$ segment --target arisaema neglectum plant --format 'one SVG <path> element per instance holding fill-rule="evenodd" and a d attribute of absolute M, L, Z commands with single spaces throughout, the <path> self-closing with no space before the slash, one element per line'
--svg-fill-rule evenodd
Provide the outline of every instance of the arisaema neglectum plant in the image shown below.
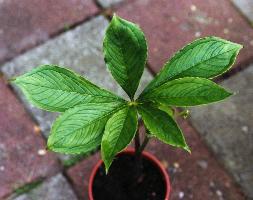
<path fill-rule="evenodd" d="M 227 71 L 233 64 L 239 51 L 243 46 L 215 37 L 207 37 L 196 40 L 186 46 L 175 54 L 171 59 L 166 62 L 161 70 L 138 97 L 135 96 L 147 59 L 147 44 L 144 34 L 138 26 L 115 15 L 106 31 L 103 46 L 103 52 L 106 65 L 114 78 L 129 96 L 127 100 L 95 85 L 83 77 L 68 69 L 53 65 L 42 65 L 27 73 L 14 79 L 14 83 L 21 88 L 29 102 L 42 109 L 52 112 L 58 112 L 62 113 L 54 122 L 47 144 L 48 148 L 53 151 L 62 153 L 73 154 L 89 152 L 101 145 L 102 158 L 108 171 L 115 155 L 127 147 L 134 137 L 138 138 L 138 118 L 142 119 L 147 130 L 145 142 L 135 150 L 141 152 L 150 137 L 154 137 L 167 144 L 190 151 L 185 139 L 172 114 L 171 110 L 176 107 L 187 107 L 207 104 L 220 101 L 232 95 L 232 93 L 213 82 L 211 79 Z"/>

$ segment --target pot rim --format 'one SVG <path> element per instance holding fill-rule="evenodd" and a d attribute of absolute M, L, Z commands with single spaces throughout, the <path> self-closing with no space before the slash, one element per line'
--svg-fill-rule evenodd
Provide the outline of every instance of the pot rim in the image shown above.
<path fill-rule="evenodd" d="M 171 192 L 171 187 L 168 172 L 167 174 L 166 170 L 159 160 L 153 155 L 150 153 L 146 151 L 143 151 L 142 153 L 142 157 L 143 156 L 152 162 L 159 170 L 164 178 L 166 191 L 165 192 L 165 199 L 163 200 L 169 200 L 170 190 Z M 89 181 L 88 190 L 89 200 L 94 200 L 93 195 L 92 187 L 93 185 L 94 179 L 99 167 L 103 164 L 103 161 L 100 159 L 93 168 L 90 176 Z M 134 148 L 128 148 L 119 153 L 120 154 L 129 154 L 133 155 L 135 152 Z"/>

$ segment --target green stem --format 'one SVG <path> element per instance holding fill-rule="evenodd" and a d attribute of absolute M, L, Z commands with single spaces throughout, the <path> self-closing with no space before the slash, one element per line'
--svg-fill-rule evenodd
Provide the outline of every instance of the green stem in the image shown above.
<path fill-rule="evenodd" d="M 136 154 L 140 156 L 147 145 L 149 141 L 149 136 L 148 138 L 147 134 L 146 132 L 145 137 L 143 143 L 141 144 Z"/>
<path fill-rule="evenodd" d="M 135 177 L 137 181 L 140 176 L 141 176 L 143 167 L 142 159 L 141 155 L 147 144 L 148 144 L 149 138 L 147 135 L 147 133 L 145 134 L 145 138 L 143 142 L 142 143 L 141 145 L 140 142 L 139 131 L 137 131 L 135 138 L 135 156 L 136 168 L 137 166 L 134 177 L 135 175 Z M 138 181 L 136 182 L 137 184 L 138 186 Z"/>
<path fill-rule="evenodd" d="M 138 150 L 140 147 L 140 141 L 139 130 L 137 130 L 135 137 L 134 141 L 135 139 L 135 153 L 139 151 Z"/>

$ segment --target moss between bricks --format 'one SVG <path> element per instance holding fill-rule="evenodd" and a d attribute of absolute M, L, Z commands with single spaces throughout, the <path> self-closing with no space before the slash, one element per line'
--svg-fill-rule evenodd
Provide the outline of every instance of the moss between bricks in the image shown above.
<path fill-rule="evenodd" d="M 73 156 L 69 159 L 63 161 L 63 166 L 66 168 L 68 168 L 74 165 L 78 162 L 85 158 L 86 157 L 90 155 L 91 154 L 77 154 L 79 155 L 75 155 Z"/>
<path fill-rule="evenodd" d="M 91 155 L 95 153 L 100 149 L 98 148 L 88 153 L 78 154 L 76 155 L 72 155 L 70 159 L 64 160 L 63 163 L 62 163 L 65 168 L 69 168 L 71 167 L 85 158 L 90 156 Z"/>
<path fill-rule="evenodd" d="M 19 195 L 18 196 L 22 194 L 26 193 L 39 186 L 43 181 L 41 180 L 37 180 L 35 181 L 30 183 L 22 186 L 14 190 L 15 194 Z"/>

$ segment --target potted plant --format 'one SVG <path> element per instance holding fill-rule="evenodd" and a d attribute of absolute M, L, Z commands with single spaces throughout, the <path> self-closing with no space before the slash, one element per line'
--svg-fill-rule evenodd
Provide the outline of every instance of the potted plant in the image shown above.
<path fill-rule="evenodd" d="M 170 185 L 168 175 L 158 160 L 153 156 L 143 151 L 150 138 L 154 137 L 169 145 L 182 148 L 190 153 L 190 150 L 180 129 L 175 121 L 174 112 L 174 107 L 186 107 L 207 104 L 220 101 L 233 94 L 215 83 L 211 79 L 227 71 L 233 64 L 239 51 L 243 46 L 215 37 L 207 37 L 199 39 L 189 44 L 179 51 L 171 58 L 137 98 L 134 97 L 147 60 L 147 44 L 144 34 L 138 26 L 119 17 L 114 15 L 106 32 L 103 44 L 105 62 L 113 77 L 128 95 L 129 101 L 99 87 L 72 71 L 55 65 L 44 65 L 12 80 L 15 84 L 19 86 L 29 101 L 36 106 L 47 111 L 63 113 L 54 121 L 47 143 L 47 148 L 55 152 L 71 154 L 85 153 L 95 149 L 101 145 L 102 160 L 95 166 L 90 179 L 89 194 L 90 199 L 122 199 L 139 199 L 169 199 Z M 140 142 L 138 126 L 142 120 L 146 130 L 145 138 Z M 135 137 L 135 149 L 128 149 L 124 151 Z"/>

